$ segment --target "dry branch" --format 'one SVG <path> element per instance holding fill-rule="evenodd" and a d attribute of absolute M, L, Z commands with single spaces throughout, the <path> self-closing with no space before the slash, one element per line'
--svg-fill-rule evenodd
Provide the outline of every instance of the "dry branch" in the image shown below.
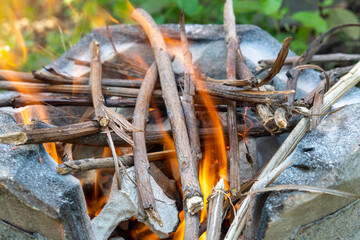
<path fill-rule="evenodd" d="M 194 163 L 196 171 L 198 171 L 198 165 L 202 155 L 201 151 L 198 124 L 195 111 L 194 105 L 194 101 L 193 97 L 195 94 L 195 74 L 194 69 L 192 63 L 192 55 L 190 51 L 185 29 L 184 11 L 182 10 L 180 17 L 180 36 L 184 58 L 184 86 L 182 103 L 187 127 L 188 133 L 190 140 L 191 149 L 193 154 Z"/>
<path fill-rule="evenodd" d="M 322 54 L 314 55 L 309 62 L 315 63 L 319 64 L 320 63 L 335 62 L 339 62 L 346 61 L 344 62 L 351 61 L 359 61 L 360 59 L 360 54 L 352 54 L 336 53 L 332 53 L 330 54 Z M 276 59 L 268 59 L 264 60 L 260 60 L 258 63 L 261 68 L 265 69 L 270 67 L 274 64 Z M 284 62 L 284 65 L 290 64 L 294 64 L 300 59 L 299 55 L 294 57 L 287 57 Z"/>
<path fill-rule="evenodd" d="M 236 127 L 236 103 L 233 101 L 229 101 L 227 105 L 227 124 L 229 140 L 229 162 L 231 167 L 229 176 L 230 186 L 230 191 L 232 195 L 237 195 L 240 191 L 241 184 L 240 167 L 240 156 L 238 144 L 238 133 Z M 233 10 L 233 4 L 232 0 L 226 0 L 224 10 L 224 22 L 225 38 L 227 46 L 227 56 L 226 65 L 227 79 L 234 80 L 236 77 L 236 56 L 238 45 L 236 38 L 236 31 L 235 18 Z"/>
<path fill-rule="evenodd" d="M 158 77 L 158 73 L 157 68 L 155 62 L 148 70 L 141 85 L 139 93 L 134 111 L 133 118 L 133 125 L 137 128 L 141 130 L 141 132 L 134 132 L 133 135 L 134 146 L 133 149 L 134 157 L 135 173 L 136 181 L 138 185 L 137 190 L 138 190 L 141 203 L 141 207 L 143 207 L 148 216 L 156 222 L 159 222 L 161 226 L 162 224 L 159 213 L 158 213 L 152 188 L 150 183 L 149 166 L 149 161 L 147 157 L 147 151 L 145 139 L 146 122 L 148 118 L 150 100 L 155 87 L 156 82 Z"/>
<path fill-rule="evenodd" d="M 75 160 L 70 162 L 66 162 L 57 166 L 57 171 L 61 174 L 74 174 L 72 173 L 87 171 L 96 169 L 111 168 L 115 167 L 114 159 L 111 157 L 107 158 L 91 158 L 87 159 Z M 157 161 L 165 159 L 172 157 L 176 157 L 175 151 L 171 150 L 165 150 L 167 151 L 156 152 L 147 154 L 147 157 L 150 162 Z M 125 166 L 129 167 L 134 165 L 134 155 L 126 155 L 122 156 L 118 156 L 118 161 L 122 161 Z"/>
<path fill-rule="evenodd" d="M 267 83 L 275 77 L 280 71 L 284 64 L 284 63 L 289 51 L 290 42 L 292 39 L 292 37 L 289 37 L 285 39 L 281 49 L 280 50 L 274 63 L 274 64 L 270 70 L 267 74 L 262 80 L 256 87 L 258 87 L 262 86 Z"/>
<path fill-rule="evenodd" d="M 63 84 L 84 85 L 88 85 L 89 83 L 89 78 L 85 77 L 65 77 L 49 73 L 38 71 L 34 71 L 33 73 L 34 77 L 33 78 L 41 83 L 56 84 Z M 134 79 L 107 79 L 103 78 L 101 82 L 102 87 L 103 86 L 126 87 L 135 88 L 139 88 L 141 85 L 142 80 Z M 30 75 L 30 73 L 20 73 L 27 78 L 19 79 L 19 81 L 26 82 L 32 82 L 31 77 L 26 75 Z"/>
<path fill-rule="evenodd" d="M 191 150 L 182 108 L 176 86 L 174 74 L 172 69 L 170 57 L 166 50 L 166 46 L 163 38 L 156 24 L 149 14 L 141 9 L 135 9 L 132 13 L 132 18 L 140 24 L 148 37 L 149 40 L 154 51 L 155 58 L 159 72 L 162 92 L 172 129 L 176 151 L 177 152 L 179 168 L 180 172 L 185 205 L 187 210 L 194 214 L 201 210 L 203 205 L 201 189 L 200 188 L 193 162 Z"/>
<path fill-rule="evenodd" d="M 89 97 L 74 96 L 62 94 L 44 94 L 46 95 L 40 94 L 30 95 L 17 92 L 11 95 L 6 98 L 0 99 L 0 107 L 11 107 L 15 108 L 24 107 L 30 105 L 40 105 L 63 106 L 92 106 L 92 101 Z M 134 107 L 136 102 L 136 98 L 112 98 L 106 100 L 106 105 L 109 107 L 120 107 L 125 108 L 130 107 Z M 161 101 L 157 101 L 157 105 L 163 105 Z"/>
<path fill-rule="evenodd" d="M 35 93 L 42 92 L 65 93 L 76 94 L 90 94 L 90 87 L 86 85 L 72 85 L 66 84 L 60 85 L 56 85 L 40 83 L 14 82 L 4 81 L 0 81 L 0 88 L 1 90 L 24 91 L 25 88 L 27 92 Z M 133 88 L 111 87 L 103 86 L 102 89 L 103 94 L 110 96 L 131 97 L 137 97 L 139 90 L 138 88 Z M 154 95 L 161 96 L 161 92 L 155 89 Z"/>
<path fill-rule="evenodd" d="M 30 144 L 51 142 L 60 141 L 65 141 L 71 139 L 75 139 L 79 137 L 86 136 L 100 132 L 100 126 L 98 122 L 94 121 L 88 121 L 82 123 L 74 124 L 60 127 L 56 127 L 40 129 L 30 130 L 26 130 L 19 132 L 13 132 L 2 134 L 0 136 L 0 143 L 10 144 L 15 145 L 21 145 Z"/>
<path fill-rule="evenodd" d="M 181 102 L 183 107 L 186 124 L 191 148 L 193 164 L 197 176 L 199 170 L 198 166 L 202 155 L 201 151 L 199 131 L 198 126 L 198 122 L 196 116 L 194 105 L 194 101 L 193 97 L 195 94 L 195 74 L 194 69 L 192 63 L 192 55 L 189 48 L 188 40 L 186 34 L 185 27 L 184 10 L 181 11 L 180 18 L 180 35 L 181 43 L 184 59 L 184 84 L 183 97 Z M 190 213 L 185 207 L 185 230 L 186 228 L 184 239 L 199 239 L 199 233 L 200 219 L 198 213 L 194 214 Z"/>

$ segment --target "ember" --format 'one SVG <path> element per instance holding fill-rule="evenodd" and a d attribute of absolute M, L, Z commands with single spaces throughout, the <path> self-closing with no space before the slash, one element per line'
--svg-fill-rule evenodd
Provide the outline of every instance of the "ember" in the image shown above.
<path fill-rule="evenodd" d="M 249 57 L 239 46 L 252 31 L 262 31 L 252 26 L 236 26 L 232 0 L 227 0 L 224 9 L 224 26 L 185 26 L 184 12 L 180 14 L 180 26 L 158 26 L 146 11 L 133 8 L 129 2 L 124 14 L 127 18 L 131 17 L 140 26 L 119 25 L 102 27 L 87 36 L 52 64 L 32 73 L 23 73 L 8 70 L 13 57 L 8 56 L 0 71 L 0 89 L 12 91 L 4 94 L 0 100 L 0 106 L 18 108 L 21 119 L 17 117 L 19 125 L 3 131 L 1 124 L 0 143 L 15 145 L 8 148 L 12 154 L 35 145 L 40 150 L 29 150 L 44 168 L 63 182 L 70 181 L 76 194 L 67 196 L 67 188 L 61 185 L 61 199 L 56 199 L 56 206 L 51 205 L 51 199 L 38 199 L 37 190 L 30 200 L 32 211 L 42 204 L 42 220 L 47 218 L 47 208 L 57 229 L 25 228 L 26 221 L 13 218 L 0 211 L 0 220 L 27 232 L 42 234 L 47 238 L 70 239 L 108 239 L 112 237 L 123 237 L 127 239 L 237 239 L 248 230 L 243 231 L 248 220 L 248 229 L 254 229 L 257 223 L 250 223 L 255 212 L 253 193 L 263 192 L 293 161 L 287 158 L 310 126 L 315 129 L 330 106 L 360 80 L 359 63 L 352 68 L 344 70 L 342 78 L 336 83 L 336 74 L 306 64 L 314 54 L 324 35 L 313 42 L 313 51 L 307 51 L 300 59 L 290 58 L 297 63 L 289 71 L 289 79 L 286 90 L 277 90 L 271 83 L 287 62 L 291 38 L 286 38 L 283 45 L 272 39 L 274 60 L 264 60 L 261 67 L 270 69 L 261 80 L 257 78 L 262 70 L 250 68 Z M 256 143 L 257 139 L 290 131 L 289 136 L 271 159 L 260 159 L 265 150 Z M 300 71 L 305 68 L 320 69 L 325 76 L 326 83 L 319 80 L 316 90 L 300 91 L 296 89 L 297 81 L 302 82 Z M 10 187 L 22 188 L 22 181 L 10 186 L 0 180 L 0 188 L 11 197 L 17 196 Z M 76 229 L 83 229 L 84 233 L 78 235 L 69 227 L 75 219 L 80 222 Z M 105 18 L 119 23 L 101 8 L 102 24 L 106 25 Z M 356 195 L 328 191 L 325 193 L 357 198 Z M 42 149 L 41 144 L 57 164 L 56 168 Z M 21 35 L 15 27 L 14 36 L 22 43 Z M 59 187 L 55 180 L 49 180 L 49 186 Z M 320 75 L 311 69 L 312 77 L 318 79 Z M 62 212 L 64 208 L 62 198 L 66 199 L 66 212 Z M 26 59 L 26 49 L 22 49 L 22 56 Z M 70 174 L 79 179 L 83 190 L 78 183 Z M 85 199 L 88 216 L 84 216 Z M 295 99 L 296 94 L 304 98 L 300 101 Z M 0 49 L 0 54 L 6 55 L 6 49 Z M 34 177 L 36 184 L 43 176 Z M 26 195 L 34 190 L 25 188 Z M 71 1 L 66 2 L 73 11 Z M 72 208 L 77 209 L 78 213 L 72 213 Z M 18 205 L 25 208 L 19 200 Z M 314 192 L 321 190 L 310 188 Z"/>

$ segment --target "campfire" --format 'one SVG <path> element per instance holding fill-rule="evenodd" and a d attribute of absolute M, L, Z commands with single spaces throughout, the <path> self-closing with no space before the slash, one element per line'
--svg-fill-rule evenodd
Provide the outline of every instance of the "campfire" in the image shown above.
<path fill-rule="evenodd" d="M 52 239 L 106 239 L 120 237 L 127 239 L 237 239 L 245 236 L 243 230 L 251 225 L 254 197 L 258 192 L 289 190 L 320 192 L 357 199 L 355 194 L 303 186 L 270 186 L 275 180 L 294 160 L 287 157 L 308 130 L 316 129 L 323 115 L 330 114 L 328 110 L 344 93 L 360 81 L 359 64 L 327 71 L 316 65 L 307 64 L 313 59 L 322 59 L 316 53 L 325 38 L 338 29 L 359 24 L 340 25 L 318 37 L 301 57 L 292 56 L 287 59 L 292 37 L 284 39 L 283 45 L 276 43 L 276 59 L 262 58 L 257 70 L 247 65 L 246 49 L 239 48 L 244 35 L 258 28 L 251 26 L 236 26 L 232 0 L 227 0 L 224 9 L 224 26 L 199 26 L 185 25 L 184 12 L 181 13 L 179 27 L 170 25 L 158 26 L 147 12 L 141 9 L 132 9 L 130 15 L 139 26 L 117 25 L 100 28 L 84 38 L 55 62 L 40 70 L 27 73 L 0 69 L 0 89 L 11 91 L 2 93 L 0 104 L 5 110 L 11 108 L 18 125 L 6 114 L 0 117 L 14 128 L 1 129 L 0 142 L 6 144 L 0 151 L 24 154 L 27 150 L 35 160 L 29 163 L 36 171 L 34 179 L 43 171 L 45 177 L 52 172 L 57 180 L 46 181 L 44 188 L 57 188 L 60 183 L 64 193 L 52 204 L 38 197 L 35 183 L 28 189 L 25 180 L 14 180 L 19 195 L 24 187 L 24 197 L 19 197 L 18 207 L 23 202 L 35 209 L 32 214 L 42 213 L 37 227 L 26 227 L 26 221 L 18 220 L 9 213 L 0 211 L 0 218 L 14 227 Z M 257 139 L 267 136 L 279 136 L 284 133 L 290 133 L 281 145 L 271 149 L 273 155 L 258 159 L 259 149 Z M 212 59 L 199 58 L 202 46 L 211 41 L 222 44 L 226 58 Z M 313 91 L 303 92 L 298 85 L 298 80 L 304 69 L 311 69 L 318 79 Z M 11 181 L 0 178 L 0 189 L 14 199 Z M 281 89 L 275 87 L 274 80 L 281 70 L 285 71 L 287 81 Z M 40 221 L 52 223 L 57 228 L 43 230 Z M 70 194 L 66 182 L 77 193 Z M 32 194 L 35 200 L 27 201 L 27 194 Z M 220 55 L 222 50 L 210 49 Z M 82 189 L 77 181 L 72 175 L 79 179 Z M 47 202 L 45 208 L 40 202 Z"/>

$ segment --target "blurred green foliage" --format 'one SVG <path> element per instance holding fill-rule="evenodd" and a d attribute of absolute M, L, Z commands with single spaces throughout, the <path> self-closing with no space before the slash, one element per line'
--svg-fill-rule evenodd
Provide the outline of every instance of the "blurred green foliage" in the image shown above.
<path fill-rule="evenodd" d="M 129 14 L 133 6 L 143 8 L 150 13 L 158 24 L 167 23 L 177 23 L 181 9 L 184 8 L 186 23 L 211 24 L 223 24 L 223 10 L 224 0 L 132 0 L 130 5 L 127 0 L 89 0 L 85 1 L 79 0 L 5 0 L 0 2 L 0 67 L 26 71 L 39 68 L 57 58 L 82 37 L 92 30 L 105 24 L 126 23 L 132 23 Z M 345 7 L 341 5 L 335 5 L 333 0 L 318 0 L 312 9 L 304 11 L 295 11 L 289 7 L 288 1 L 278 0 L 234 0 L 234 10 L 236 17 L 236 22 L 240 24 L 255 24 L 269 32 L 280 41 L 291 34 L 294 38 L 290 48 L 300 55 L 305 50 L 310 39 L 332 27 L 339 24 L 353 22 L 358 22 L 357 16 Z M 360 32 L 357 28 L 349 28 L 344 31 L 347 38 L 358 40 Z"/>

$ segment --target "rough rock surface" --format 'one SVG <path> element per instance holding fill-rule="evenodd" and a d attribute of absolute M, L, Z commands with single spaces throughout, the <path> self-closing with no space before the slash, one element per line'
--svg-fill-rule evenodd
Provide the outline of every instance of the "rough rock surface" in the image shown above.
<path fill-rule="evenodd" d="M 139 202 L 137 189 L 133 182 L 125 174 L 121 174 L 121 190 L 117 190 L 117 185 L 116 178 L 114 177 L 112 189 L 108 202 L 98 216 L 92 220 L 92 226 L 97 240 L 106 240 L 117 226 L 122 222 L 128 220 L 133 217 L 147 225 L 151 231 L 155 232 L 160 238 L 167 238 L 169 233 L 175 231 L 179 223 L 178 212 L 175 201 L 167 197 L 163 191 L 151 176 L 150 178 L 151 184 L 154 192 L 154 196 L 157 201 L 157 208 L 164 226 L 160 226 L 152 220 L 146 217 L 146 214 L 139 209 Z M 134 181 L 135 175 L 134 167 L 133 167 L 127 169 L 128 174 Z"/>
<path fill-rule="evenodd" d="M 360 189 L 358 185 L 360 178 L 360 127 L 360 104 L 349 105 L 337 112 L 325 118 L 315 130 L 305 135 L 289 158 L 296 159 L 294 163 L 280 175 L 273 185 L 282 184 L 309 185 L 340 190 L 360 194 Z M 316 239 L 335 239 L 327 237 L 332 235 L 343 239 L 343 234 L 359 236 L 359 227 L 352 227 L 355 216 L 351 210 L 341 209 L 355 200 L 327 195 L 288 191 L 271 193 L 267 199 L 262 211 L 260 222 L 256 238 L 261 239 L 312 239 L 306 236 L 316 236 Z M 339 216 L 342 222 L 332 225 L 335 216 Z M 358 203 L 356 203 L 348 209 L 355 209 Z"/>
<path fill-rule="evenodd" d="M 22 235 L 26 240 L 26 231 L 37 240 L 36 236 L 43 236 L 49 239 L 94 239 L 90 225 L 90 221 L 87 215 L 84 197 L 81 186 L 78 180 L 70 175 L 64 176 L 57 173 L 55 161 L 51 158 L 41 145 L 28 145 L 15 147 L 0 143 L 0 220 L 8 225 L 1 224 L 1 228 L 6 230 L 9 234 L 5 239 L 9 239 L 10 235 L 18 236 Z M 17 125 L 11 115 L 0 111 L 0 133 L 21 130 L 21 127 Z M 41 157 L 43 164 L 38 161 Z M 20 234 L 22 230 L 25 234 Z M 22 229 L 18 231 L 15 229 Z"/>

